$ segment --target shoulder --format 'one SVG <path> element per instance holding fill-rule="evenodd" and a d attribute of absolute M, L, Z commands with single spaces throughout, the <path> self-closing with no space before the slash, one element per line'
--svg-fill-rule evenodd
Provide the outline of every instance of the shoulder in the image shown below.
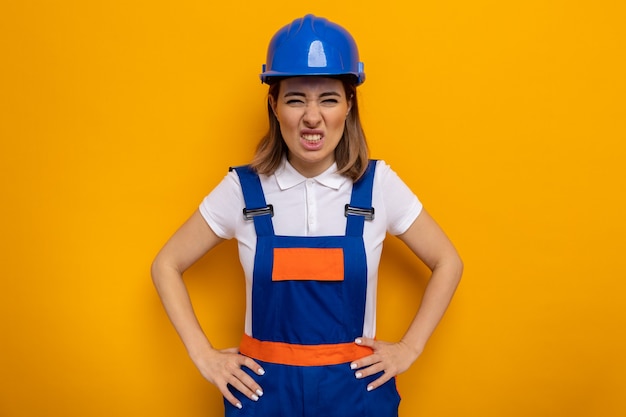
<path fill-rule="evenodd" d="M 374 160 L 370 160 L 376 164 L 376 175 L 378 175 L 382 172 L 385 172 L 391 169 L 389 165 L 385 160 L 381 159 L 372 159 Z"/>
<path fill-rule="evenodd" d="M 379 186 L 384 194 L 391 195 L 400 190 L 403 192 L 412 192 L 407 185 L 385 160 L 376 160 L 375 182 L 375 186 Z"/>
<path fill-rule="evenodd" d="M 383 213 L 384 220 L 387 224 L 387 229 L 391 234 L 395 235 L 403 233 L 412 223 L 422 210 L 422 204 L 416 195 L 389 165 L 383 159 L 376 162 L 376 168 L 374 184 L 374 200 Z"/>
<path fill-rule="evenodd" d="M 387 162 L 384 160 L 375 160 L 376 165 L 375 176 L 375 182 L 384 184 L 388 182 L 400 181 L 400 178 Z"/>

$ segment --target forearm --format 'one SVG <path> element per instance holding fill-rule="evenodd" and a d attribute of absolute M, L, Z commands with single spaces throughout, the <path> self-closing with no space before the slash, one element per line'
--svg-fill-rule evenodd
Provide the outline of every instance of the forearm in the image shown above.
<path fill-rule="evenodd" d="M 180 272 L 175 268 L 160 264 L 158 256 L 152 268 L 152 275 L 155 286 L 167 313 L 172 323 L 183 342 L 192 360 L 204 378 L 215 385 L 220 391 L 227 401 L 238 408 L 242 407 L 241 402 L 234 396 L 229 387 L 233 387 L 256 402 L 263 393 L 262 387 L 241 369 L 244 367 L 249 368 L 258 375 L 263 375 L 264 371 L 261 366 L 252 359 L 239 354 L 236 348 L 218 351 L 214 349 L 202 330 L 193 309 L 189 295 Z"/>
<path fill-rule="evenodd" d="M 402 341 L 414 350 L 418 356 L 422 353 L 427 342 L 442 318 L 448 307 L 460 280 L 463 267 L 460 259 L 456 258 L 446 263 L 434 268 L 430 279 L 425 291 L 419 308 Z"/>
<path fill-rule="evenodd" d="M 182 273 L 171 267 L 165 265 L 161 265 L 156 261 L 152 268 L 152 276 L 155 287 L 168 316 L 178 334 L 192 359 L 196 358 L 201 352 L 212 349 L 212 345 L 204 333 L 194 311 L 188 292 L 182 277 Z"/>
<path fill-rule="evenodd" d="M 462 265 L 458 256 L 451 256 L 446 263 L 440 263 L 434 268 L 418 311 L 404 336 L 399 343 L 391 343 L 365 338 L 358 338 L 355 342 L 360 345 L 371 347 L 374 353 L 351 363 L 351 368 L 357 370 L 355 375 L 358 379 L 373 375 L 382 371 L 382 375 L 368 386 L 368 391 L 377 388 L 394 376 L 407 370 L 411 365 L 421 354 L 427 342 L 446 310 L 454 293 L 460 279 L 462 270 Z"/>
<path fill-rule="evenodd" d="M 204 355 L 212 346 L 202 330 L 196 316 L 186 287 L 182 276 L 185 271 L 212 248 L 222 241 L 211 229 L 203 218 L 197 209 L 192 215 L 168 241 L 157 255 L 151 267 L 152 279 L 166 311 L 173 325 L 178 333 L 191 357 L 197 363 L 198 355 Z"/>

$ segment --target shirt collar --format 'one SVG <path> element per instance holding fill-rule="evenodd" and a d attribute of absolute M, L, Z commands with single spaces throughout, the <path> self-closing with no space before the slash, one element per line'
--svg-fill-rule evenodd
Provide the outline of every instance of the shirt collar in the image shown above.
<path fill-rule="evenodd" d="M 307 180 L 308 178 L 299 173 L 288 161 L 285 157 L 281 164 L 274 174 L 278 184 L 281 190 L 285 190 L 296 186 Z M 310 179 L 312 179 L 322 185 L 335 190 L 339 189 L 344 182 L 349 180 L 348 178 L 338 173 L 336 163 L 333 163 L 328 169 L 319 175 Z"/>

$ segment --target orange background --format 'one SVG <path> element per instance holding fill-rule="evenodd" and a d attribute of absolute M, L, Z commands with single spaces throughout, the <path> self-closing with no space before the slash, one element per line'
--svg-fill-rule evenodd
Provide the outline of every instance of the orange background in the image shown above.
<path fill-rule="evenodd" d="M 220 393 L 199 376 L 167 320 L 150 281 L 149 266 L 157 250 L 225 174 L 229 165 L 248 162 L 256 141 L 265 130 L 265 87 L 257 80 L 270 36 L 282 25 L 311 11 L 347 26 L 358 41 L 368 79 L 358 91 L 373 157 L 385 159 L 410 185 L 457 245 L 467 266 L 464 279 L 451 307 L 420 360 L 399 379 L 403 416 L 626 416 L 626 321 L 625 302 L 626 124 L 625 7 L 623 1 L 525 1 L 357 2 L 317 1 L 313 7 L 281 0 L 275 2 L 137 1 L 1 1 L 0 6 L 0 151 L 2 287 L 0 291 L 0 416 L 218 416 L 222 410 Z M 243 325 L 243 285 L 234 242 L 226 242 L 195 266 L 186 277 L 201 321 L 217 347 L 236 345 Z M 427 272 L 396 239 L 388 239 L 381 268 L 379 339 L 399 338 L 415 311 Z"/>

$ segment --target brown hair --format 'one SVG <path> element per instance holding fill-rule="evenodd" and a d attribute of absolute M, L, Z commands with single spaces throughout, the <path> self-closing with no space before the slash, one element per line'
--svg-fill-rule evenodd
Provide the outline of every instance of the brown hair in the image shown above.
<path fill-rule="evenodd" d="M 335 158 L 339 173 L 348 177 L 355 181 L 361 177 L 367 168 L 369 153 L 365 135 L 360 120 L 356 92 L 356 88 L 351 79 L 341 78 L 347 98 L 352 99 L 352 107 L 346 119 L 344 133 L 335 150 Z M 277 100 L 280 82 L 274 82 L 269 86 L 267 106 L 269 121 L 269 131 L 258 143 L 255 154 L 251 163 L 252 168 L 261 174 L 269 175 L 275 172 L 288 150 L 281 133 L 279 123 L 271 107 L 269 96 Z"/>

